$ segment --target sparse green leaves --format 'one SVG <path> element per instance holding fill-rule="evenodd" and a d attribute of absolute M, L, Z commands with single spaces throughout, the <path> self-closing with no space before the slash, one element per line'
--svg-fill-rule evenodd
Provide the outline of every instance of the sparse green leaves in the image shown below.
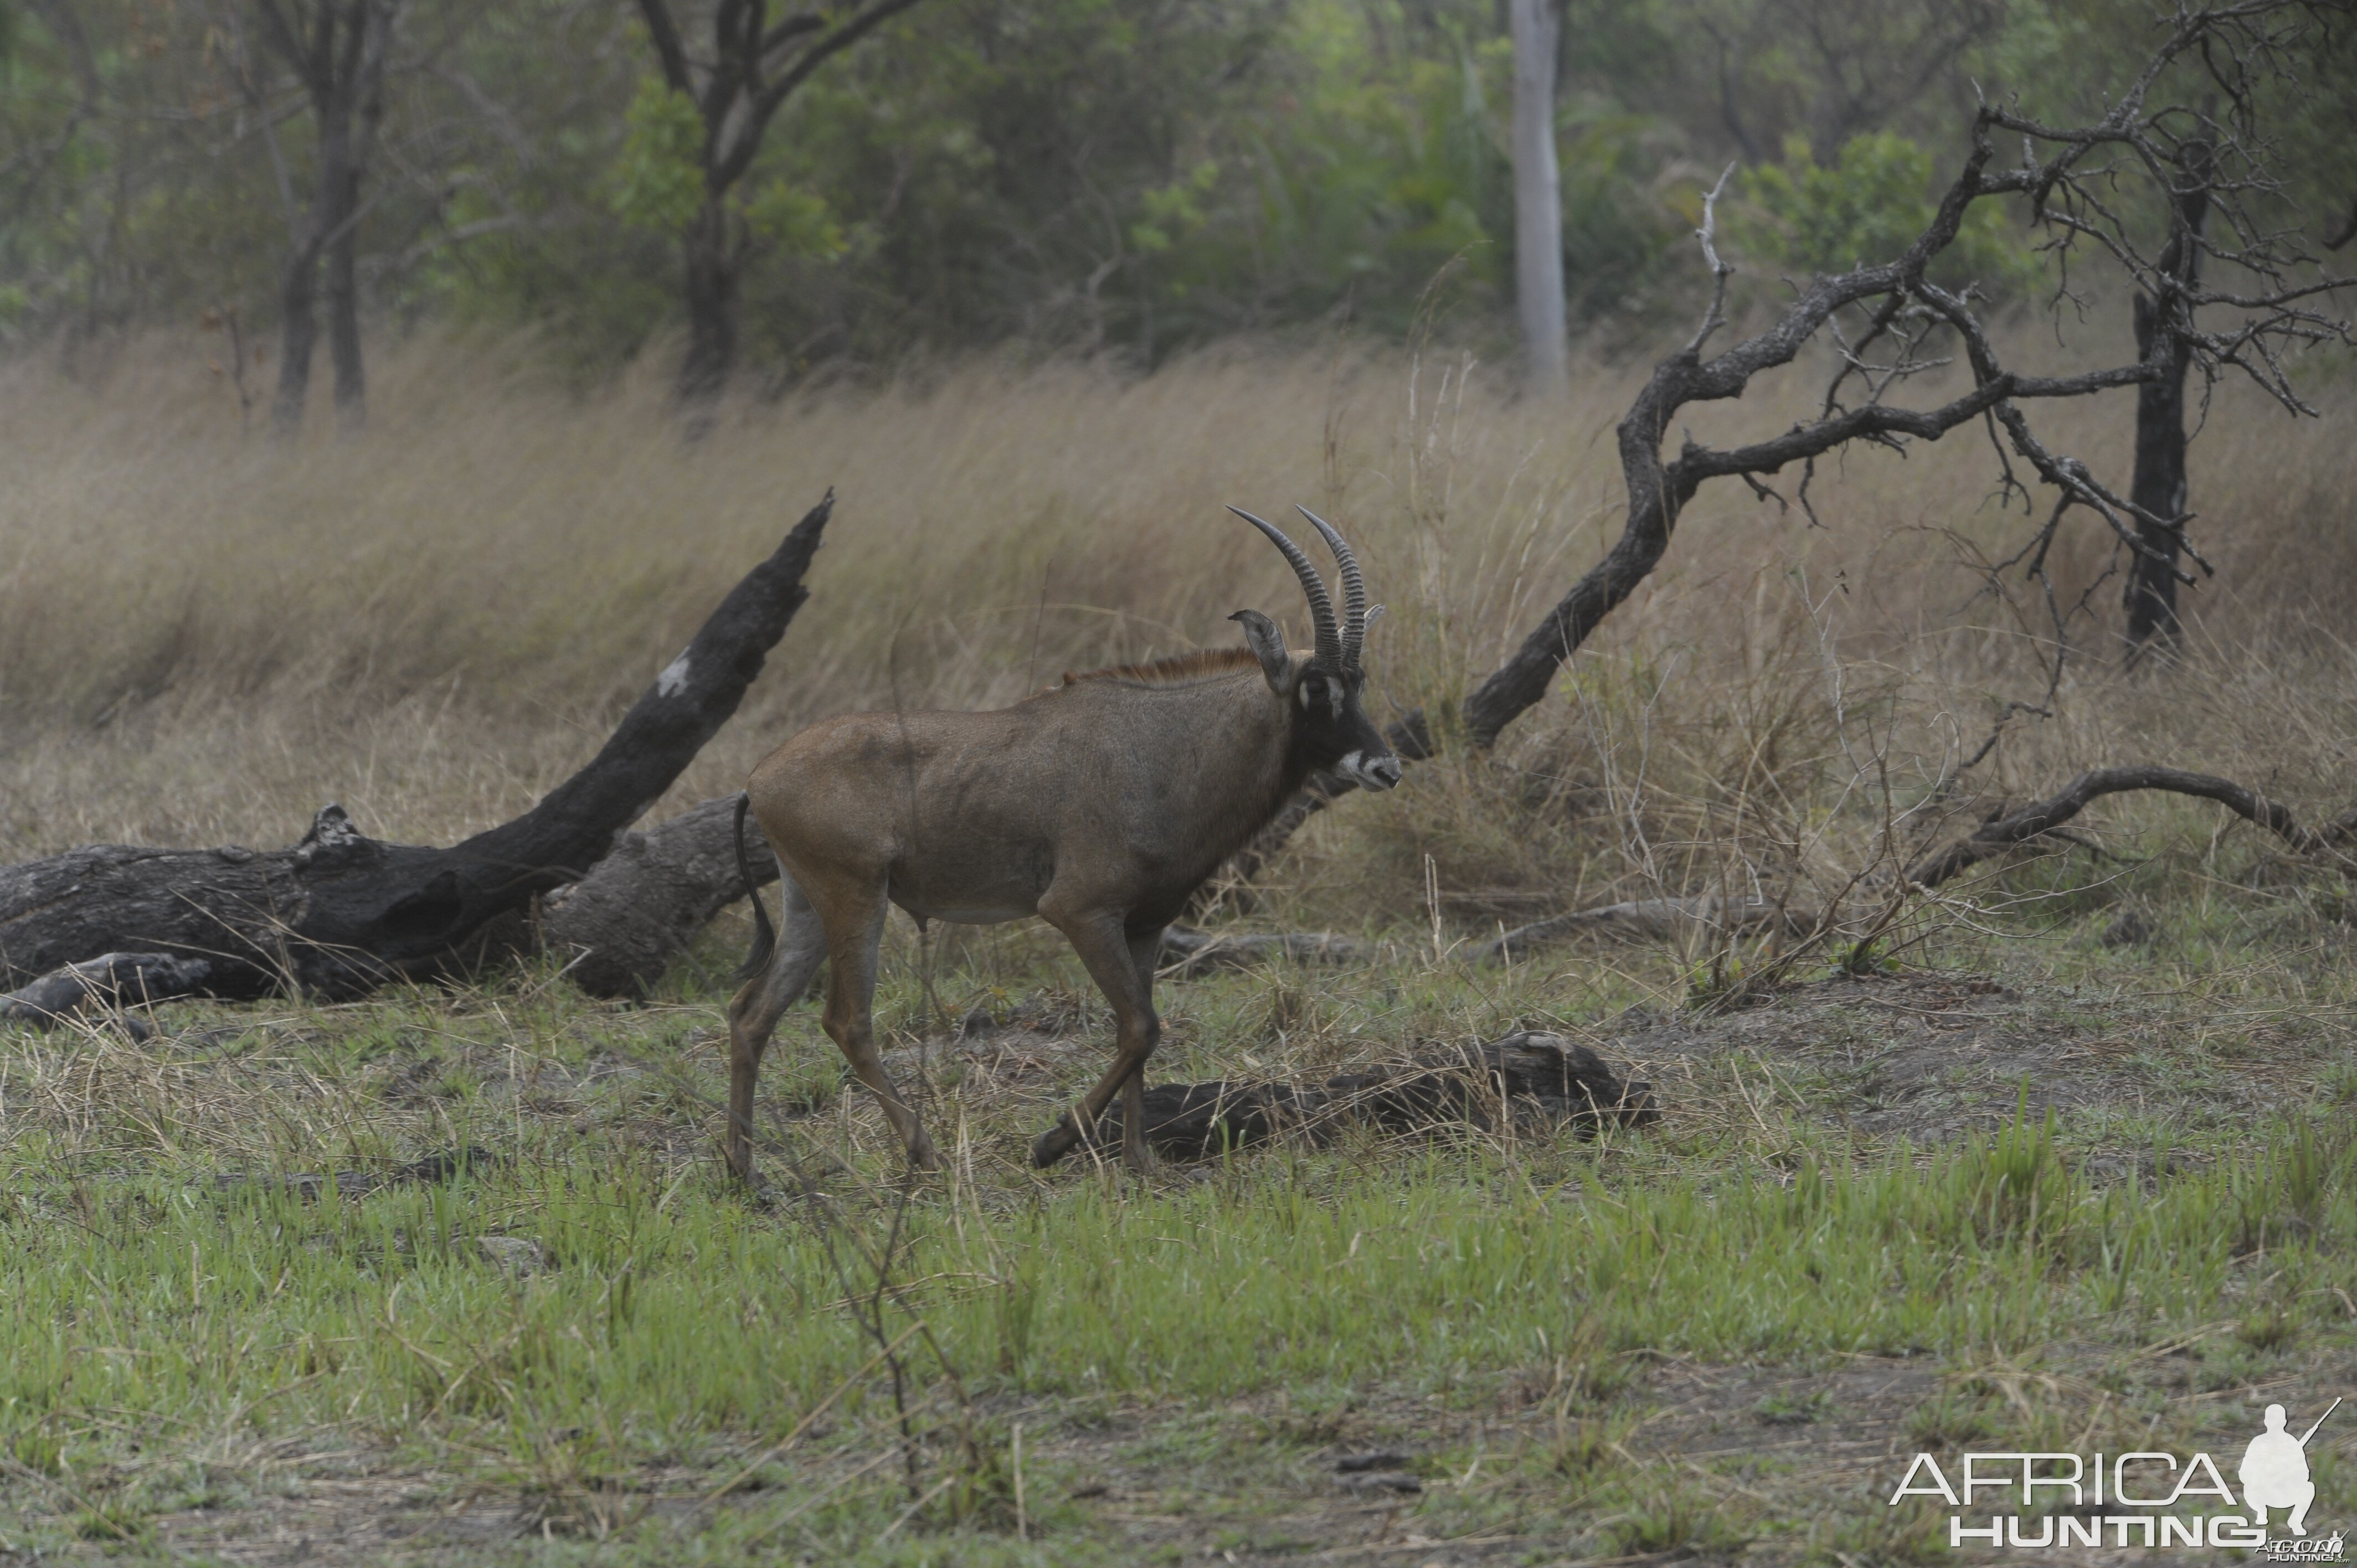
<path fill-rule="evenodd" d="M 1761 257 L 1810 274 L 1838 274 L 1894 260 L 1931 223 L 1935 212 L 1933 159 L 1908 136 L 1878 131 L 1849 139 L 1831 165 L 1817 162 L 1804 138 L 1788 138 L 1782 163 L 1748 170 L 1743 188 L 1754 205 L 1750 215 L 1734 225 L 1740 240 Z M 2009 231 L 2002 209 L 1985 200 L 1968 209 L 1955 242 L 1932 265 L 1934 277 L 1948 284 L 1976 283 L 1992 295 L 2013 292 L 2035 283 L 2039 265 L 2024 238 Z"/>
<path fill-rule="evenodd" d="M 823 196 L 791 185 L 780 178 L 760 185 L 741 206 L 742 215 L 753 234 L 789 255 L 831 261 L 846 253 L 852 247 L 842 224 L 834 218 Z"/>
<path fill-rule="evenodd" d="M 1169 250 L 1174 237 L 1199 230 L 1207 220 L 1200 201 L 1215 186 L 1221 170 L 1217 160 L 1208 158 L 1199 162 L 1188 175 L 1163 187 L 1147 189 L 1141 199 L 1142 217 L 1129 227 L 1130 242 L 1138 250 L 1150 254 Z"/>
<path fill-rule="evenodd" d="M 682 232 L 694 221 L 705 200 L 705 183 L 699 161 L 705 129 L 693 99 L 652 75 L 644 77 L 625 113 L 626 134 L 619 156 L 608 173 L 606 194 L 611 210 L 631 226 L 668 233 Z"/>

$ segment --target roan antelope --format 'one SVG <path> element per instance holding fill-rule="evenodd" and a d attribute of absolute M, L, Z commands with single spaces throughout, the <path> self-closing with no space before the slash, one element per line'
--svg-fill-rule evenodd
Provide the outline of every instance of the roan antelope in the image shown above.
<path fill-rule="evenodd" d="M 992 924 L 1037 914 L 1063 933 L 1112 1006 L 1117 1022 L 1115 1059 L 1088 1094 L 1032 1144 L 1033 1165 L 1048 1166 L 1092 1133 L 1117 1089 L 1124 1092 L 1125 1158 L 1139 1170 L 1150 1164 L 1143 1133 L 1143 1071 L 1160 1035 L 1150 993 L 1164 931 L 1200 884 L 1275 815 L 1313 770 L 1334 769 L 1375 790 L 1397 785 L 1402 766 L 1361 706 L 1361 647 L 1371 615 L 1358 563 L 1335 529 L 1302 509 L 1334 553 L 1345 607 L 1339 620 L 1324 583 L 1305 553 L 1269 522 L 1238 510 L 1281 551 L 1298 576 L 1314 621 L 1314 650 L 1290 653 L 1275 624 L 1254 609 L 1235 612 L 1248 647 L 1066 676 L 1062 684 L 999 712 L 859 713 L 823 721 L 788 741 L 755 768 L 736 815 L 737 856 L 751 890 L 743 822 L 749 808 L 779 863 L 784 897 L 781 936 L 755 893 L 756 938 L 729 1013 L 731 1045 L 727 1160 L 741 1179 L 752 1180 L 752 1103 L 760 1060 L 780 1015 L 806 991 L 822 959 L 832 961 L 823 1025 L 880 1104 L 916 1168 L 936 1168 L 938 1151 L 878 1060 L 870 1026 L 878 950 L 888 904 L 919 918 Z"/>

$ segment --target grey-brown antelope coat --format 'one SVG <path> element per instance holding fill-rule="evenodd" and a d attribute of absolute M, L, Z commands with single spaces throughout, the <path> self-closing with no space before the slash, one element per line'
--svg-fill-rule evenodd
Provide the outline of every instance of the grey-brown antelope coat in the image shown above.
<path fill-rule="evenodd" d="M 787 742 L 754 769 L 738 819 L 749 809 L 779 861 L 785 918 L 774 940 L 759 899 L 751 978 L 731 1004 L 730 1165 L 749 1180 L 753 1091 L 760 1058 L 780 1015 L 807 987 L 822 958 L 832 963 L 824 1026 L 881 1104 L 916 1166 L 935 1165 L 936 1149 L 877 1058 L 869 1017 L 884 913 L 894 903 L 920 918 L 988 924 L 1037 914 L 1062 931 L 1114 1007 L 1116 1056 L 1098 1085 L 1033 1146 L 1034 1163 L 1050 1164 L 1092 1133 L 1115 1090 L 1125 1093 L 1125 1155 L 1144 1165 L 1142 1072 L 1159 1036 L 1150 993 L 1163 932 L 1199 885 L 1272 817 L 1314 768 L 1337 768 L 1378 789 L 1398 782 L 1399 764 L 1361 707 L 1360 651 L 1370 614 L 1356 562 L 1337 532 L 1310 516 L 1335 553 L 1346 603 L 1339 618 L 1308 557 L 1273 526 L 1243 513 L 1292 563 L 1311 607 L 1316 647 L 1291 653 L 1265 616 L 1240 610 L 1248 647 L 1087 673 L 1006 710 L 983 713 L 854 714 L 822 722 Z"/>

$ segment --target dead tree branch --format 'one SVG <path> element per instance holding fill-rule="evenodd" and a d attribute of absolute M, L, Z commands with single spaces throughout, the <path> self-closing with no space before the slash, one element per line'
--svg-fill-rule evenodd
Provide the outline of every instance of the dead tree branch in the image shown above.
<path fill-rule="evenodd" d="M 2276 836 L 2297 854 L 2357 875 L 2357 808 L 2345 811 L 2319 829 L 2300 825 L 2288 808 L 2249 788 L 2222 778 L 2158 766 L 2139 765 L 2091 770 L 2082 774 L 2054 796 L 1980 826 L 1971 834 L 1923 856 L 1905 873 L 1909 883 L 1925 888 L 1937 887 L 1977 864 L 2051 834 L 2096 800 L 2110 794 L 2140 790 L 2160 791 L 2214 800 Z"/>
<path fill-rule="evenodd" d="M 2287 199 L 2259 112 L 2257 84 L 2288 80 L 2290 50 L 2315 22 L 2298 0 L 2249 0 L 2177 12 L 2165 39 L 2094 123 L 2048 126 L 2013 106 L 1982 103 L 1971 125 L 1968 154 L 1927 227 L 1890 261 L 1812 280 L 1771 325 L 1706 360 L 1703 348 L 1722 324 L 1729 267 L 1716 248 L 1716 187 L 1696 233 L 1714 277 L 1711 302 L 1687 345 L 1659 363 L 1615 431 L 1627 505 L 1622 535 L 1453 714 L 1412 713 L 1388 732 L 1403 759 L 1427 759 L 1440 733 L 1482 751 L 1545 695 L 1558 670 L 1663 560 L 1683 510 L 1706 481 L 1736 477 L 1754 485 L 1794 464 L 1804 465 L 1802 498 L 1816 458 L 1858 441 L 1899 450 L 1982 423 L 1996 436 L 2002 499 L 2034 505 L 2014 459 L 2053 494 L 2050 518 L 1997 573 L 2017 566 L 2051 597 L 2046 563 L 2059 527 L 2073 510 L 2093 513 L 2125 555 L 2192 581 L 2175 555 L 2210 570 L 2187 536 L 2186 520 L 2136 503 L 2079 457 L 2052 448 L 2029 420 L 2031 406 L 2151 383 L 2174 371 L 2179 354 L 2208 381 L 2239 371 L 2293 413 L 2314 414 L 2290 380 L 2285 355 L 2306 345 L 2352 342 L 2350 323 L 2321 306 L 2351 280 L 2329 273 L 2303 231 L 2276 220 Z M 2058 376 L 2031 375 L 2005 366 L 1986 329 L 1976 292 L 1940 287 L 1926 270 L 1953 244 L 1974 204 L 2006 198 L 2024 202 L 2063 274 L 2081 250 L 2100 254 L 2156 303 L 2149 351 L 2138 360 Z M 1663 455 L 1678 413 L 1693 403 L 1739 400 L 1755 377 L 1790 364 L 1823 331 L 1841 349 L 1819 417 L 1749 444 L 1717 449 L 1686 438 L 1674 458 Z M 2175 191 L 2198 145 L 2209 220 L 2197 232 L 2175 224 L 2170 239 L 2210 258 L 2200 270 L 2145 240 L 2120 188 L 2140 179 L 2165 196 Z M 1251 881 L 1308 817 L 1354 788 L 1341 777 L 1318 776 L 1226 869 L 1224 881 Z M 1932 407 L 1907 407 L 1889 400 L 1910 380 L 1948 361 L 1927 351 L 1947 333 L 1962 345 L 1971 388 Z M 2202 68 L 2202 94 L 2223 104 L 2197 111 L 2155 94 L 2180 61 Z M 1997 134 L 2019 138 L 2020 162 L 1998 163 Z M 1889 362 L 1864 364 L 1866 346 L 1889 338 Z M 1846 402 L 1845 384 L 1859 376 L 1866 400 Z M 1842 338 L 1845 317 L 1858 324 L 1855 345 Z"/>
<path fill-rule="evenodd" d="M 2062 827 L 2093 802 L 2106 795 L 2144 789 L 2212 800 L 2272 833 L 2301 857 L 2357 876 L 2357 807 L 2345 811 L 2318 829 L 2301 825 L 2288 808 L 2245 786 L 2215 776 L 2139 764 L 2083 772 L 2055 796 L 1985 823 L 1970 834 L 1920 857 L 1904 874 L 1906 885 L 1916 889 L 1935 888 L 1985 861 L 2043 842 L 2092 846 Z M 1698 926 L 1730 933 L 1770 929 L 1791 937 L 1807 937 L 1835 929 L 1830 911 L 1763 900 L 1695 897 L 1640 900 L 1569 912 L 1515 929 L 1463 954 L 1470 961 L 1514 961 L 1550 943 L 1585 933 L 1656 940 Z M 1310 938 L 1263 939 L 1304 943 Z"/>

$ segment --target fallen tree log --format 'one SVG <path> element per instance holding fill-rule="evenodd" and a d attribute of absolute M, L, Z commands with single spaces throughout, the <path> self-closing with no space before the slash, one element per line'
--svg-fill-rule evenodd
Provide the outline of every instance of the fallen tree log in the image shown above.
<path fill-rule="evenodd" d="M 188 851 L 100 844 L 0 870 L 0 982 L 16 983 L 107 955 L 199 962 L 180 970 L 190 993 L 237 999 L 289 990 L 332 999 L 358 995 L 395 978 L 424 978 L 464 971 L 526 942 L 523 915 L 536 896 L 582 876 L 669 786 L 735 710 L 807 594 L 802 583 L 832 510 L 831 491 L 732 591 L 621 721 L 595 758 L 522 816 L 449 848 L 386 843 L 363 835 L 339 804 L 324 807 L 296 845 L 267 853 L 240 846 Z"/>
<path fill-rule="evenodd" d="M 539 934 L 544 948 L 566 962 L 566 975 L 582 989 L 599 997 L 642 997 L 708 922 L 747 892 L 736 856 L 733 832 L 736 795 L 706 800 L 644 832 L 625 832 L 609 854 L 578 881 L 557 889 L 543 901 Z M 776 863 L 757 842 L 749 857 L 757 887 L 777 880 Z"/>
<path fill-rule="evenodd" d="M 199 992 L 209 980 L 213 967 L 209 960 L 148 952 L 117 952 L 57 969 L 10 993 L 0 994 L 0 1023 L 25 1024 L 40 1030 L 59 1026 L 84 1014 L 120 1013 L 126 1008 Z M 137 1019 L 124 1020 L 134 1037 L 145 1038 L 151 1027 Z"/>
<path fill-rule="evenodd" d="M 1967 836 L 1922 856 L 1906 874 L 1915 886 L 1935 887 L 1986 859 L 2029 844 L 2060 828 L 2094 800 L 2109 794 L 2134 791 L 2160 791 L 2214 800 L 2276 836 L 2297 854 L 2357 875 L 2357 807 L 2343 812 L 2318 830 L 2301 825 L 2288 808 L 2247 787 L 2219 777 L 2152 765 L 2135 765 L 2084 771 L 2053 797 L 1982 824 Z"/>
<path fill-rule="evenodd" d="M 1639 1127 L 1660 1118 L 1650 1083 L 1622 1079 L 1590 1048 L 1557 1036 L 1521 1031 L 1485 1045 L 1428 1050 L 1397 1066 L 1304 1084 L 1230 1081 L 1148 1087 L 1145 1092 L 1145 1136 L 1156 1154 L 1179 1160 L 1200 1159 L 1289 1133 L 1322 1143 L 1355 1127 L 1409 1136 L 1504 1130 L 1547 1132 L 1567 1125 L 1587 1134 L 1608 1126 Z M 1099 1149 L 1117 1152 L 1125 1134 L 1118 1104 L 1100 1125 Z"/>

